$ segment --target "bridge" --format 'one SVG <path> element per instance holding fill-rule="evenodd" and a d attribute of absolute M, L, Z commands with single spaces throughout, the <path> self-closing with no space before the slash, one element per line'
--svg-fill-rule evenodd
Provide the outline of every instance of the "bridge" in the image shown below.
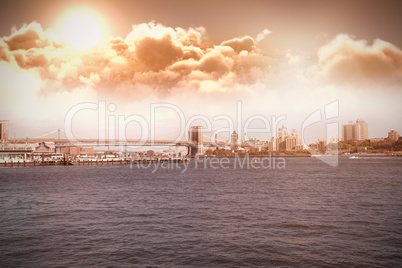
<path fill-rule="evenodd" d="M 60 151 L 60 148 L 75 146 L 78 147 L 94 147 L 109 146 L 113 147 L 146 146 L 182 146 L 188 148 L 188 154 L 192 156 L 199 154 L 204 154 L 203 150 L 204 146 L 234 146 L 231 142 L 226 141 L 219 139 L 216 136 L 214 141 L 204 141 L 204 138 L 211 140 L 211 136 L 205 135 L 201 126 L 193 126 L 188 131 L 188 140 L 160 139 L 149 139 L 145 140 L 137 139 L 100 139 L 77 137 L 73 140 L 67 139 L 66 137 L 62 137 L 60 129 L 49 132 L 46 133 L 34 138 L 12 138 L 8 139 L 8 144 L 29 144 L 36 143 L 51 142 L 55 144 L 55 148 Z M 252 147 L 255 145 L 248 143 L 242 143 L 240 144 L 236 144 L 235 146 L 247 147 Z M 48 137 L 51 135 L 57 134 L 57 137 Z M 179 134 L 179 132 L 175 132 L 174 134 Z"/>

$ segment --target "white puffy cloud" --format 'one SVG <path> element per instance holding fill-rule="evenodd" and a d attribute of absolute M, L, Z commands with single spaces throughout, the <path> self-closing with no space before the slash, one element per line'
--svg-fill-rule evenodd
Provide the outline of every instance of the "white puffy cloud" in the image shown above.
<path fill-rule="evenodd" d="M 257 43 L 263 40 L 269 35 L 272 33 L 269 29 L 264 29 L 262 32 L 257 35 L 256 40 Z"/>
<path fill-rule="evenodd" d="M 33 22 L 15 31 L 9 36 L 3 37 L 0 41 L 0 61 L 14 62 L 22 69 L 38 72 L 43 83 L 42 92 L 70 91 L 81 86 L 89 86 L 104 94 L 113 93 L 118 88 L 124 88 L 136 92 L 137 88 L 149 86 L 160 96 L 172 93 L 176 90 L 186 90 L 187 85 L 193 90 L 199 90 L 204 88 L 200 82 L 204 80 L 218 83 L 228 87 L 232 86 L 253 84 L 264 78 L 266 58 L 256 49 L 254 40 L 248 36 L 225 41 L 218 45 L 212 44 L 203 40 L 205 29 L 201 27 L 185 29 L 167 27 L 153 22 L 134 25 L 132 31 L 124 38 L 114 38 L 87 51 L 74 50 L 63 41 L 56 40 L 53 35 L 44 31 L 39 23 Z M 225 83 L 218 82 L 225 78 L 230 79 Z"/>
<path fill-rule="evenodd" d="M 402 51 L 393 44 L 377 39 L 371 45 L 365 40 L 355 40 L 346 34 L 341 34 L 319 49 L 318 54 L 318 65 L 321 73 L 325 78 L 338 83 L 347 83 L 356 85 L 369 83 L 394 84 L 401 84 L 402 80 Z"/>

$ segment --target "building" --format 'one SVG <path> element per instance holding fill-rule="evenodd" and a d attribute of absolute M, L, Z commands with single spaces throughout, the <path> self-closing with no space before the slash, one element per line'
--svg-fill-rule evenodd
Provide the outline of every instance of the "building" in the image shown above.
<path fill-rule="evenodd" d="M 85 155 L 95 155 L 95 153 L 93 147 L 81 147 L 73 146 L 70 146 L 62 148 L 61 153 L 63 154 L 67 154 L 72 156 Z"/>
<path fill-rule="evenodd" d="M 349 122 L 348 125 L 342 125 L 342 141 L 352 140 L 353 139 L 352 130 L 352 122 Z"/>
<path fill-rule="evenodd" d="M 398 132 L 394 130 L 390 130 L 392 131 L 388 132 L 388 139 L 393 141 L 397 141 L 399 138 L 400 137 L 399 132 Z"/>
<path fill-rule="evenodd" d="M 325 152 L 326 148 L 327 142 L 326 140 L 318 139 L 317 145 L 318 143 L 318 150 L 324 152 Z"/>
<path fill-rule="evenodd" d="M 202 126 L 194 126 L 190 128 L 188 132 L 189 136 L 189 140 L 191 144 L 192 143 L 190 147 L 189 148 L 190 152 L 188 153 L 192 156 L 194 156 L 198 154 L 202 154 L 204 153 L 203 146 L 202 130 Z"/>
<path fill-rule="evenodd" d="M 146 152 L 146 156 L 149 157 L 155 157 L 156 155 L 155 151 L 151 150 L 149 150 Z"/>
<path fill-rule="evenodd" d="M 342 125 L 342 141 L 355 140 L 364 140 L 368 139 L 368 123 L 361 119 L 358 119 L 354 124 L 353 121 L 349 121 L 347 125 Z"/>
<path fill-rule="evenodd" d="M 271 141 L 268 141 L 268 151 L 277 151 L 277 144 L 276 139 L 278 138 L 274 136 L 275 137 L 272 137 Z"/>
<path fill-rule="evenodd" d="M 296 130 L 294 128 L 290 134 L 288 134 L 287 129 L 286 127 L 282 126 L 283 127 L 279 129 L 279 137 L 275 140 L 277 140 L 277 142 L 276 146 L 278 150 L 293 151 L 295 151 L 298 146 L 301 145 L 301 139 L 297 134 Z"/>
<path fill-rule="evenodd" d="M 237 151 L 238 149 L 238 133 L 237 135 L 236 131 L 232 131 L 234 132 L 231 135 L 231 142 L 232 148 L 230 148 L 234 151 Z"/>
<path fill-rule="evenodd" d="M 321 152 L 325 153 L 326 151 L 327 142 L 326 140 L 322 140 L 320 137 L 317 142 L 312 144 L 309 144 L 310 149 Z"/>
<path fill-rule="evenodd" d="M 283 124 L 282 127 L 278 129 L 278 136 L 287 136 L 287 126 L 286 128 Z"/>
<path fill-rule="evenodd" d="M 0 120 L 0 142 L 4 143 L 8 141 L 9 137 L 9 121 L 7 120 Z"/>
<path fill-rule="evenodd" d="M 358 119 L 356 122 L 360 127 L 360 136 L 359 140 L 364 140 L 368 139 L 368 123 L 366 122 L 362 119 Z"/>
<path fill-rule="evenodd" d="M 249 149 L 250 151 L 254 152 L 258 152 L 263 150 L 264 146 L 264 142 L 257 139 L 258 138 L 252 137 L 248 139 L 250 140 L 244 141 L 250 146 Z"/>
<path fill-rule="evenodd" d="M 45 155 L 53 155 L 51 154 L 55 153 L 55 144 L 51 142 L 41 142 L 37 144 L 39 145 L 35 147 L 33 154 L 37 156 L 40 155 L 44 156 Z"/>
<path fill-rule="evenodd" d="M 286 127 L 282 126 L 283 127 L 279 128 L 278 135 L 277 137 L 272 137 L 271 141 L 268 142 L 267 145 L 269 151 L 296 151 L 301 150 L 304 148 L 301 144 L 301 139 L 297 134 L 296 130 L 294 128 L 290 134 L 289 134 Z"/>
<path fill-rule="evenodd" d="M 342 125 L 342 139 L 343 141 L 352 140 L 359 140 L 360 138 L 360 125 L 353 123 L 353 121 L 349 121 L 348 124 L 349 125 Z"/>
<path fill-rule="evenodd" d="M 339 141 L 339 139 L 337 135 L 336 137 L 334 137 L 330 139 L 330 143 L 338 143 Z"/>

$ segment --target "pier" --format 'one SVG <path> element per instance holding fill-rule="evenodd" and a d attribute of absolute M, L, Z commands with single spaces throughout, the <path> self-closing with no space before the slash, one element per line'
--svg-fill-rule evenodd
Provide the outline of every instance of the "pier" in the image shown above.
<path fill-rule="evenodd" d="M 18 160 L 0 161 L 0 168 L 5 167 L 24 167 L 47 166 L 68 166 L 72 165 L 77 166 L 107 165 L 119 165 L 136 164 L 159 163 L 167 162 L 172 163 L 185 163 L 189 161 L 189 157 L 144 157 L 142 158 L 130 159 L 126 158 L 122 159 L 80 159 L 64 161 L 65 160 Z"/>

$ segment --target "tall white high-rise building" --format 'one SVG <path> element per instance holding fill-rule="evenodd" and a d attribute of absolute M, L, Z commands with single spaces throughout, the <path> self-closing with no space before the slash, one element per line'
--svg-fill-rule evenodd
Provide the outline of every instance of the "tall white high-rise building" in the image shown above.
<path fill-rule="evenodd" d="M 354 124 L 353 121 L 349 121 L 347 125 L 342 125 L 342 141 L 353 140 L 363 140 L 368 139 L 368 123 L 361 119 L 358 119 Z"/>
<path fill-rule="evenodd" d="M 362 119 L 358 119 L 356 122 L 360 127 L 360 133 L 359 140 L 364 140 L 368 139 L 368 123 L 366 122 Z"/>
<path fill-rule="evenodd" d="M 400 137 L 399 132 L 395 131 L 396 130 L 391 130 L 388 134 L 388 139 L 392 140 L 393 141 L 397 141 L 399 138 Z"/>
<path fill-rule="evenodd" d="M 237 135 L 236 131 L 232 131 L 234 132 L 231 135 L 231 140 L 232 150 L 237 151 L 238 147 L 238 133 Z"/>

